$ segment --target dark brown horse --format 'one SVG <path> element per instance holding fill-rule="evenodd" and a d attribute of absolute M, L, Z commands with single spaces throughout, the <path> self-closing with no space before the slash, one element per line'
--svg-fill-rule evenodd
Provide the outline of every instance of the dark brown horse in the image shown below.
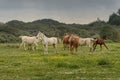
<path fill-rule="evenodd" d="M 106 40 L 106 36 L 101 37 L 103 38 L 94 38 L 93 49 L 94 52 L 95 50 L 97 45 L 99 44 L 102 51 L 102 46 L 103 44 L 106 48 L 107 50 L 108 48 L 106 45 L 104 40 Z"/>
<path fill-rule="evenodd" d="M 70 49 L 70 51 L 73 55 L 74 48 L 77 53 L 77 49 L 79 45 L 79 37 L 75 35 L 72 34 L 69 39 Z"/>
<path fill-rule="evenodd" d="M 62 41 L 63 39 L 63 43 L 64 49 L 64 51 L 67 46 L 69 50 L 69 39 L 71 34 L 67 33 L 65 33 L 65 36 L 64 34 Z"/>

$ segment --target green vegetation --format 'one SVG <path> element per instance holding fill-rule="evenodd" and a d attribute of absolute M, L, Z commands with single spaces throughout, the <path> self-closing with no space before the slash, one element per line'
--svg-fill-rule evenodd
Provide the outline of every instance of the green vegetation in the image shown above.
<path fill-rule="evenodd" d="M 40 43 L 39 45 L 39 49 L 35 51 L 29 50 L 25 51 L 22 49 L 20 49 L 18 48 L 19 44 L 17 43 L 12 44 L 10 43 L 2 43 L 4 44 L 0 44 L 0 79 L 3 80 L 119 80 L 120 78 L 120 52 L 119 47 L 120 49 L 120 43 L 107 43 L 107 47 L 108 46 L 110 50 L 109 51 L 104 48 L 104 46 L 102 51 L 100 51 L 100 49 L 99 45 L 94 53 L 87 52 L 89 51 L 89 48 L 85 46 L 81 47 L 79 47 L 77 55 L 74 55 L 70 54 L 68 50 L 65 50 L 64 52 L 62 44 L 59 44 L 58 47 L 58 52 L 60 53 L 54 53 L 53 48 L 49 46 L 49 53 L 47 54 L 43 54 L 43 49 Z"/>
<path fill-rule="evenodd" d="M 117 13 L 114 13 L 110 15 L 108 23 L 114 25 L 120 25 L 120 10 L 119 8 Z"/>
<path fill-rule="evenodd" d="M 50 37 L 51 36 L 55 36 L 60 38 L 66 33 L 73 33 L 78 35 L 82 37 L 99 37 L 105 35 L 106 35 L 109 40 L 115 41 L 119 41 L 120 39 L 120 8 L 117 13 L 112 13 L 114 14 L 110 15 L 108 22 L 103 21 L 102 22 L 99 18 L 95 21 L 85 25 L 77 24 L 69 24 L 61 23 L 57 21 L 50 19 L 46 19 L 38 20 L 31 22 L 26 23 L 21 21 L 15 20 L 10 21 L 4 24 L 0 24 L 0 42 L 3 43 L 10 42 L 8 43 L 13 42 L 17 42 L 19 41 L 18 36 L 22 35 L 35 36 L 37 35 L 38 31 L 40 31 L 44 33 L 45 34 Z"/>
<path fill-rule="evenodd" d="M 120 52 L 119 47 L 120 49 L 120 43 L 117 42 L 120 40 L 120 16 L 120 10 L 118 10 L 118 12 L 111 15 L 108 22 L 102 21 L 98 19 L 98 20 L 86 25 L 74 24 L 69 24 L 61 23 L 57 21 L 50 19 L 44 19 L 26 23 L 21 21 L 15 20 L 10 21 L 4 24 L 0 24 L 0 76 L 0 80 L 119 80 L 120 78 Z M 24 49 L 19 49 L 19 45 L 18 42 L 20 41 L 18 37 L 21 35 L 24 35 L 33 36 L 37 35 L 38 31 L 39 31 L 43 32 L 46 36 L 50 37 L 51 36 L 55 36 L 60 38 L 67 32 L 76 34 L 82 37 L 99 37 L 105 35 L 107 36 L 107 44 L 109 48 L 109 51 L 104 48 L 101 52 L 99 46 L 97 48 L 95 52 L 94 53 L 90 53 L 88 48 L 86 46 L 82 47 L 79 47 L 77 55 L 74 55 L 70 54 L 68 50 L 63 51 L 63 45 L 61 44 L 58 45 L 58 52 L 60 53 L 55 54 L 52 47 L 49 47 L 49 53 L 44 55 L 43 48 L 40 43 L 39 45 L 39 49 L 35 51 L 30 50 L 24 51 Z M 112 41 L 116 41 L 116 43 L 114 42 Z"/>
<path fill-rule="evenodd" d="M 119 41 L 120 39 L 120 27 L 118 26 L 113 26 L 108 24 L 103 21 L 96 21 L 86 25 L 74 24 L 68 24 L 60 23 L 56 21 L 49 19 L 42 19 L 44 20 L 39 20 L 27 23 L 22 22 L 20 21 L 14 20 L 4 24 L 0 25 L 0 42 L 4 43 L 9 42 L 9 43 L 12 42 L 17 42 L 19 41 L 18 36 L 22 35 L 35 36 L 37 35 L 38 31 L 40 31 L 44 33 L 45 34 L 50 37 L 51 36 L 55 36 L 60 38 L 66 33 L 73 33 L 78 35 L 82 37 L 96 37 L 104 35 L 104 34 L 107 35 L 108 39 L 115 41 Z M 96 36 L 97 35 L 99 36 Z"/>

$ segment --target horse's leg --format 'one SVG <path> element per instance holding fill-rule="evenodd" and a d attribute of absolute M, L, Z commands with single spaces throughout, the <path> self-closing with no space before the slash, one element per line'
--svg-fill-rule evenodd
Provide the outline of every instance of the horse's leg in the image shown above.
<path fill-rule="evenodd" d="M 43 45 L 44 50 L 44 54 L 45 52 L 46 45 Z"/>
<path fill-rule="evenodd" d="M 55 53 L 57 53 L 57 44 L 53 44 L 53 46 L 55 49 Z"/>
<path fill-rule="evenodd" d="M 67 44 L 63 42 L 63 47 L 65 51 Z"/>
<path fill-rule="evenodd" d="M 34 48 L 35 50 L 38 49 L 38 45 L 35 41 L 34 46 L 35 44 Z"/>
<path fill-rule="evenodd" d="M 28 50 L 32 50 L 32 44 L 27 44 L 28 48 L 27 46 Z"/>
<path fill-rule="evenodd" d="M 30 49 L 34 51 L 35 50 L 34 45 L 35 44 L 31 44 L 30 47 Z"/>
<path fill-rule="evenodd" d="M 22 47 L 23 43 L 21 43 L 19 47 L 20 49 Z"/>
<path fill-rule="evenodd" d="M 89 47 L 90 50 L 88 51 L 91 52 L 92 51 L 92 47 Z"/>
<path fill-rule="evenodd" d="M 106 48 L 107 50 L 108 48 L 104 42 L 103 44 Z"/>
<path fill-rule="evenodd" d="M 27 50 L 30 50 L 30 45 L 28 43 L 27 48 Z"/>
<path fill-rule="evenodd" d="M 100 50 L 102 50 L 102 45 L 100 45 Z"/>
<path fill-rule="evenodd" d="M 73 55 L 73 48 L 74 50 L 73 46 L 71 46 L 71 50 L 70 50 Z"/>
<path fill-rule="evenodd" d="M 45 52 L 48 53 L 48 45 L 46 43 L 44 46 L 44 54 Z"/>
<path fill-rule="evenodd" d="M 33 49 L 34 46 L 31 46 L 34 44 L 29 44 L 29 46 L 30 50 L 34 50 L 34 47 Z"/>
<path fill-rule="evenodd" d="M 19 48 L 23 48 L 22 47 L 24 43 L 23 42 L 21 43 Z"/>
<path fill-rule="evenodd" d="M 26 44 L 24 43 L 23 42 L 24 50 L 26 50 Z"/>
<path fill-rule="evenodd" d="M 95 47 L 95 43 L 93 43 L 93 49 Z"/>
<path fill-rule="evenodd" d="M 77 51 L 78 46 L 75 47 L 76 54 L 78 51 L 78 49 Z"/>
<path fill-rule="evenodd" d="M 63 47 L 65 51 L 65 44 L 63 42 Z"/>
<path fill-rule="evenodd" d="M 57 54 L 57 44 L 55 44 L 55 51 Z"/>
<path fill-rule="evenodd" d="M 68 50 L 70 49 L 70 45 L 69 44 L 65 44 L 68 46 L 66 46 Z"/>
<path fill-rule="evenodd" d="M 97 44 L 94 44 L 93 49 L 93 51 L 95 51 Z"/>
<path fill-rule="evenodd" d="M 89 48 L 91 50 L 89 50 L 91 53 L 92 49 L 91 44 L 88 45 L 89 44 L 87 44 Z"/>
<path fill-rule="evenodd" d="M 71 44 L 70 45 L 70 52 L 73 53 L 72 50 L 73 52 L 73 48 Z"/>

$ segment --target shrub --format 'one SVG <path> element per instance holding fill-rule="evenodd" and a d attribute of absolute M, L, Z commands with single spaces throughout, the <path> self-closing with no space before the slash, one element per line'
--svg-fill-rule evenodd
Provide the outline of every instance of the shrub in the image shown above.
<path fill-rule="evenodd" d="M 79 65 L 71 63 L 59 62 L 61 63 L 57 63 L 56 67 L 61 68 L 59 67 L 66 68 L 74 68 L 72 69 L 77 68 L 79 68 Z"/>
<path fill-rule="evenodd" d="M 111 64 L 109 59 L 101 58 L 102 59 L 98 60 L 97 65 L 104 67 L 110 67 L 111 65 Z"/>

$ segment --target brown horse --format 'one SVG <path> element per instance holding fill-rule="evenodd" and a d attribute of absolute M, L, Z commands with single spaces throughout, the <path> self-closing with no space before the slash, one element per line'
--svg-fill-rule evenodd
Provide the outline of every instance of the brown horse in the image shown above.
<path fill-rule="evenodd" d="M 65 33 L 65 36 L 64 34 L 62 41 L 63 39 L 63 43 L 64 49 L 64 51 L 67 46 L 69 50 L 69 39 L 71 34 L 67 33 Z"/>
<path fill-rule="evenodd" d="M 103 38 L 94 38 L 93 49 L 94 52 L 98 43 L 99 44 L 102 51 L 102 46 L 103 44 L 106 48 L 107 50 L 108 48 L 105 43 L 104 40 L 106 40 L 106 36 L 101 37 Z"/>
<path fill-rule="evenodd" d="M 70 49 L 70 51 L 73 55 L 74 48 L 77 53 L 77 49 L 79 45 L 79 37 L 75 35 L 72 34 L 69 39 Z"/>

